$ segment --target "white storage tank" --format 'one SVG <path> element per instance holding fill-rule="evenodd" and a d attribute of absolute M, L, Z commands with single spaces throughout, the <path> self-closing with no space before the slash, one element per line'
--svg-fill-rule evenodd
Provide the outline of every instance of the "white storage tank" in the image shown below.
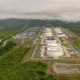
<path fill-rule="evenodd" d="M 62 47 L 60 50 L 57 46 L 57 48 L 51 47 L 47 47 L 47 56 L 51 57 L 55 57 L 53 58 L 63 56 L 64 53 Z"/>

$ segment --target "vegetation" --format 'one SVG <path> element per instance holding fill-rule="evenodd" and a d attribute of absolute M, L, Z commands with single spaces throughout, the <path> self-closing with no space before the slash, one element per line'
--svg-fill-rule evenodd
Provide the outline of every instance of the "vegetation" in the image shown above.
<path fill-rule="evenodd" d="M 0 20 L 0 38 L 2 41 L 2 42 L 11 37 L 20 32 L 25 31 L 23 30 L 27 29 L 27 21 L 26 20 L 14 19 L 2 19 L 4 20 Z"/>
<path fill-rule="evenodd" d="M 55 77 L 50 75 L 46 75 L 47 65 L 46 63 L 38 62 L 29 61 L 25 63 L 20 64 L 22 63 L 20 63 L 22 57 L 25 53 L 26 50 L 28 50 L 29 51 L 27 47 L 25 46 L 28 44 L 23 44 L 25 45 L 21 45 L 17 46 L 6 54 L 1 57 L 0 60 L 0 80 L 79 80 L 80 78 L 71 78 L 65 77 L 67 78 L 63 77 L 57 77 L 59 76 Z M 29 53 L 26 52 L 28 55 Z"/>
<path fill-rule="evenodd" d="M 0 56 L 4 54 L 10 50 L 15 46 L 17 45 L 13 42 L 12 41 L 8 41 L 6 45 L 4 47 L 0 47 Z"/>
<path fill-rule="evenodd" d="M 80 40 L 77 40 L 72 43 L 75 44 L 79 49 L 80 47 Z"/>
<path fill-rule="evenodd" d="M 47 75 L 46 73 L 47 69 L 47 65 L 49 64 L 43 62 L 33 61 L 30 60 L 31 57 L 35 47 L 35 44 L 33 47 L 32 43 L 32 40 L 27 40 L 26 44 L 20 45 L 15 46 L 16 44 L 12 42 L 11 41 L 6 44 L 6 46 L 0 48 L 0 56 L 1 54 L 0 59 L 0 80 L 80 80 L 80 77 L 69 77 L 61 75 L 62 76 Z M 58 26 L 62 26 L 67 27 L 71 29 L 73 28 L 71 27 L 79 27 L 80 23 L 79 22 L 77 23 L 69 23 L 65 21 L 61 21 L 47 20 L 28 20 L 12 19 L 8 19 L 4 20 L 1 20 L 0 23 L 0 39 L 4 40 L 3 41 L 18 33 L 19 32 L 20 32 L 30 27 L 40 26 L 45 25 Z M 77 45 L 79 45 L 80 41 L 76 42 L 73 42 Z M 75 63 L 78 63 L 74 61 L 72 61 Z M 70 62 L 68 61 L 67 61 L 68 63 Z M 0 44 L 2 44 L 1 42 Z"/>
<path fill-rule="evenodd" d="M 80 33 L 80 27 L 74 27 L 69 29 L 73 30 L 72 31 L 76 33 Z"/>
<path fill-rule="evenodd" d="M 80 32 L 80 27 L 79 29 L 80 23 L 80 22 L 75 22 L 77 23 L 71 22 L 70 23 L 66 21 L 54 20 L 40 20 L 36 19 L 38 20 L 34 20 L 28 19 L 29 20 L 23 19 L 2 19 L 4 20 L 0 20 L 0 40 L 1 38 L 3 42 L 5 40 L 20 32 L 23 31 L 28 28 L 33 27 L 46 25 L 55 26 L 60 26 L 69 28 L 74 31 L 76 32 Z"/>
<path fill-rule="evenodd" d="M 4 44 L 2 43 L 4 42 L 0 42 L 0 45 Z"/>
<path fill-rule="evenodd" d="M 23 64 L 20 63 L 21 59 L 25 53 L 25 50 L 27 52 L 30 50 L 25 46 L 27 45 L 19 45 L 21 46 L 17 46 L 6 54 L 1 57 L 0 60 L 0 73 L 1 71 L 0 76 L 0 80 L 15 80 L 13 79 L 18 80 L 29 80 L 27 79 L 32 80 L 40 80 L 42 77 L 44 79 L 46 76 L 46 72 L 45 74 L 46 68 L 46 64 L 38 62 L 30 62 L 32 61 L 28 62 L 27 62 Z"/>
<path fill-rule="evenodd" d="M 30 60 L 32 55 L 35 48 L 35 45 L 30 48 L 28 48 L 28 52 L 25 53 L 25 55 L 23 55 L 23 57 L 21 61 L 21 63 L 25 62 Z"/>
<path fill-rule="evenodd" d="M 76 77 L 72 78 L 74 77 L 63 77 L 48 75 L 46 73 L 47 67 L 47 63 L 40 62 L 36 61 L 38 62 L 34 61 L 28 61 L 24 63 L 25 62 L 21 63 L 21 61 L 23 58 L 25 54 L 27 59 L 29 57 L 26 55 L 31 55 L 31 54 L 33 51 L 33 46 L 31 46 L 31 42 L 29 39 L 25 44 L 21 45 L 19 45 L 15 47 L 4 55 L 0 57 L 0 80 L 80 80 L 79 76 L 78 78 Z M 29 45 L 30 43 L 30 47 Z"/>

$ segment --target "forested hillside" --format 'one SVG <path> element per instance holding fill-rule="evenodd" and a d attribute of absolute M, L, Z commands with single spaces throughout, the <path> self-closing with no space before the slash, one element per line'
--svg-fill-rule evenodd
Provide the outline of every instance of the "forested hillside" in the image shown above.
<path fill-rule="evenodd" d="M 22 28 L 22 26 L 26 25 L 26 27 L 32 27 L 46 25 L 57 26 L 70 27 L 80 27 L 80 22 L 71 22 L 58 20 L 46 20 L 32 19 L 4 19 L 0 20 L 0 29 L 6 29 L 6 28 L 10 29 L 8 28 L 12 29 L 13 28 L 18 29 Z"/>
<path fill-rule="evenodd" d="M 31 27 L 44 26 L 42 25 L 53 26 L 60 26 L 70 28 L 74 31 L 76 32 L 75 29 L 76 31 L 75 26 L 77 29 L 79 33 L 80 31 L 80 22 L 76 22 L 75 24 L 75 22 L 71 22 L 58 20 L 46 20 L 32 19 L 2 19 L 4 20 L 0 20 L 0 39 L 4 40 L 3 41 L 18 33 L 25 30 L 26 29 Z"/>

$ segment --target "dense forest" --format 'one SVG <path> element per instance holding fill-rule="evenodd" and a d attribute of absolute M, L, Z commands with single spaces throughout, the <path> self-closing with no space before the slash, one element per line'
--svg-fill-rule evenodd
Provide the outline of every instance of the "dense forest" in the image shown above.
<path fill-rule="evenodd" d="M 8 41 L 5 46 L 0 47 L 0 56 L 6 53 L 10 50 L 15 46 L 17 45 L 13 42 L 12 41 Z"/>

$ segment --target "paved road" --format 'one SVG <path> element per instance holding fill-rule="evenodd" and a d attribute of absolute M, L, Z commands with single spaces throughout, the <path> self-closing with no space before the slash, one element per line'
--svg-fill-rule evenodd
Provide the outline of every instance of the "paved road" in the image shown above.
<path fill-rule="evenodd" d="M 35 40 L 34 39 L 33 45 L 35 45 L 37 41 L 39 36 L 40 36 L 40 30 L 38 34 L 38 35 Z"/>
<path fill-rule="evenodd" d="M 34 59 L 34 56 L 37 49 L 38 45 L 37 45 L 34 50 L 33 55 L 32 53 L 31 59 Z"/>
<path fill-rule="evenodd" d="M 30 59 L 35 60 L 42 60 L 46 61 L 44 60 L 48 61 L 46 60 L 53 61 L 55 60 L 58 61 L 56 60 L 61 61 L 80 61 L 80 59 L 73 59 L 75 58 L 71 59 L 58 59 L 52 58 L 54 59 L 44 58 L 34 58 L 34 57 Z"/>
<path fill-rule="evenodd" d="M 3 43 L 3 48 L 5 46 L 8 40 L 5 40 Z"/>
<path fill-rule="evenodd" d="M 37 44 L 32 55 L 31 59 L 34 59 L 34 55 L 38 46 Z M 35 45 L 37 40 L 38 40 L 39 35 L 40 37 L 40 32 L 39 32 L 37 37 L 34 42 L 33 45 Z"/>

